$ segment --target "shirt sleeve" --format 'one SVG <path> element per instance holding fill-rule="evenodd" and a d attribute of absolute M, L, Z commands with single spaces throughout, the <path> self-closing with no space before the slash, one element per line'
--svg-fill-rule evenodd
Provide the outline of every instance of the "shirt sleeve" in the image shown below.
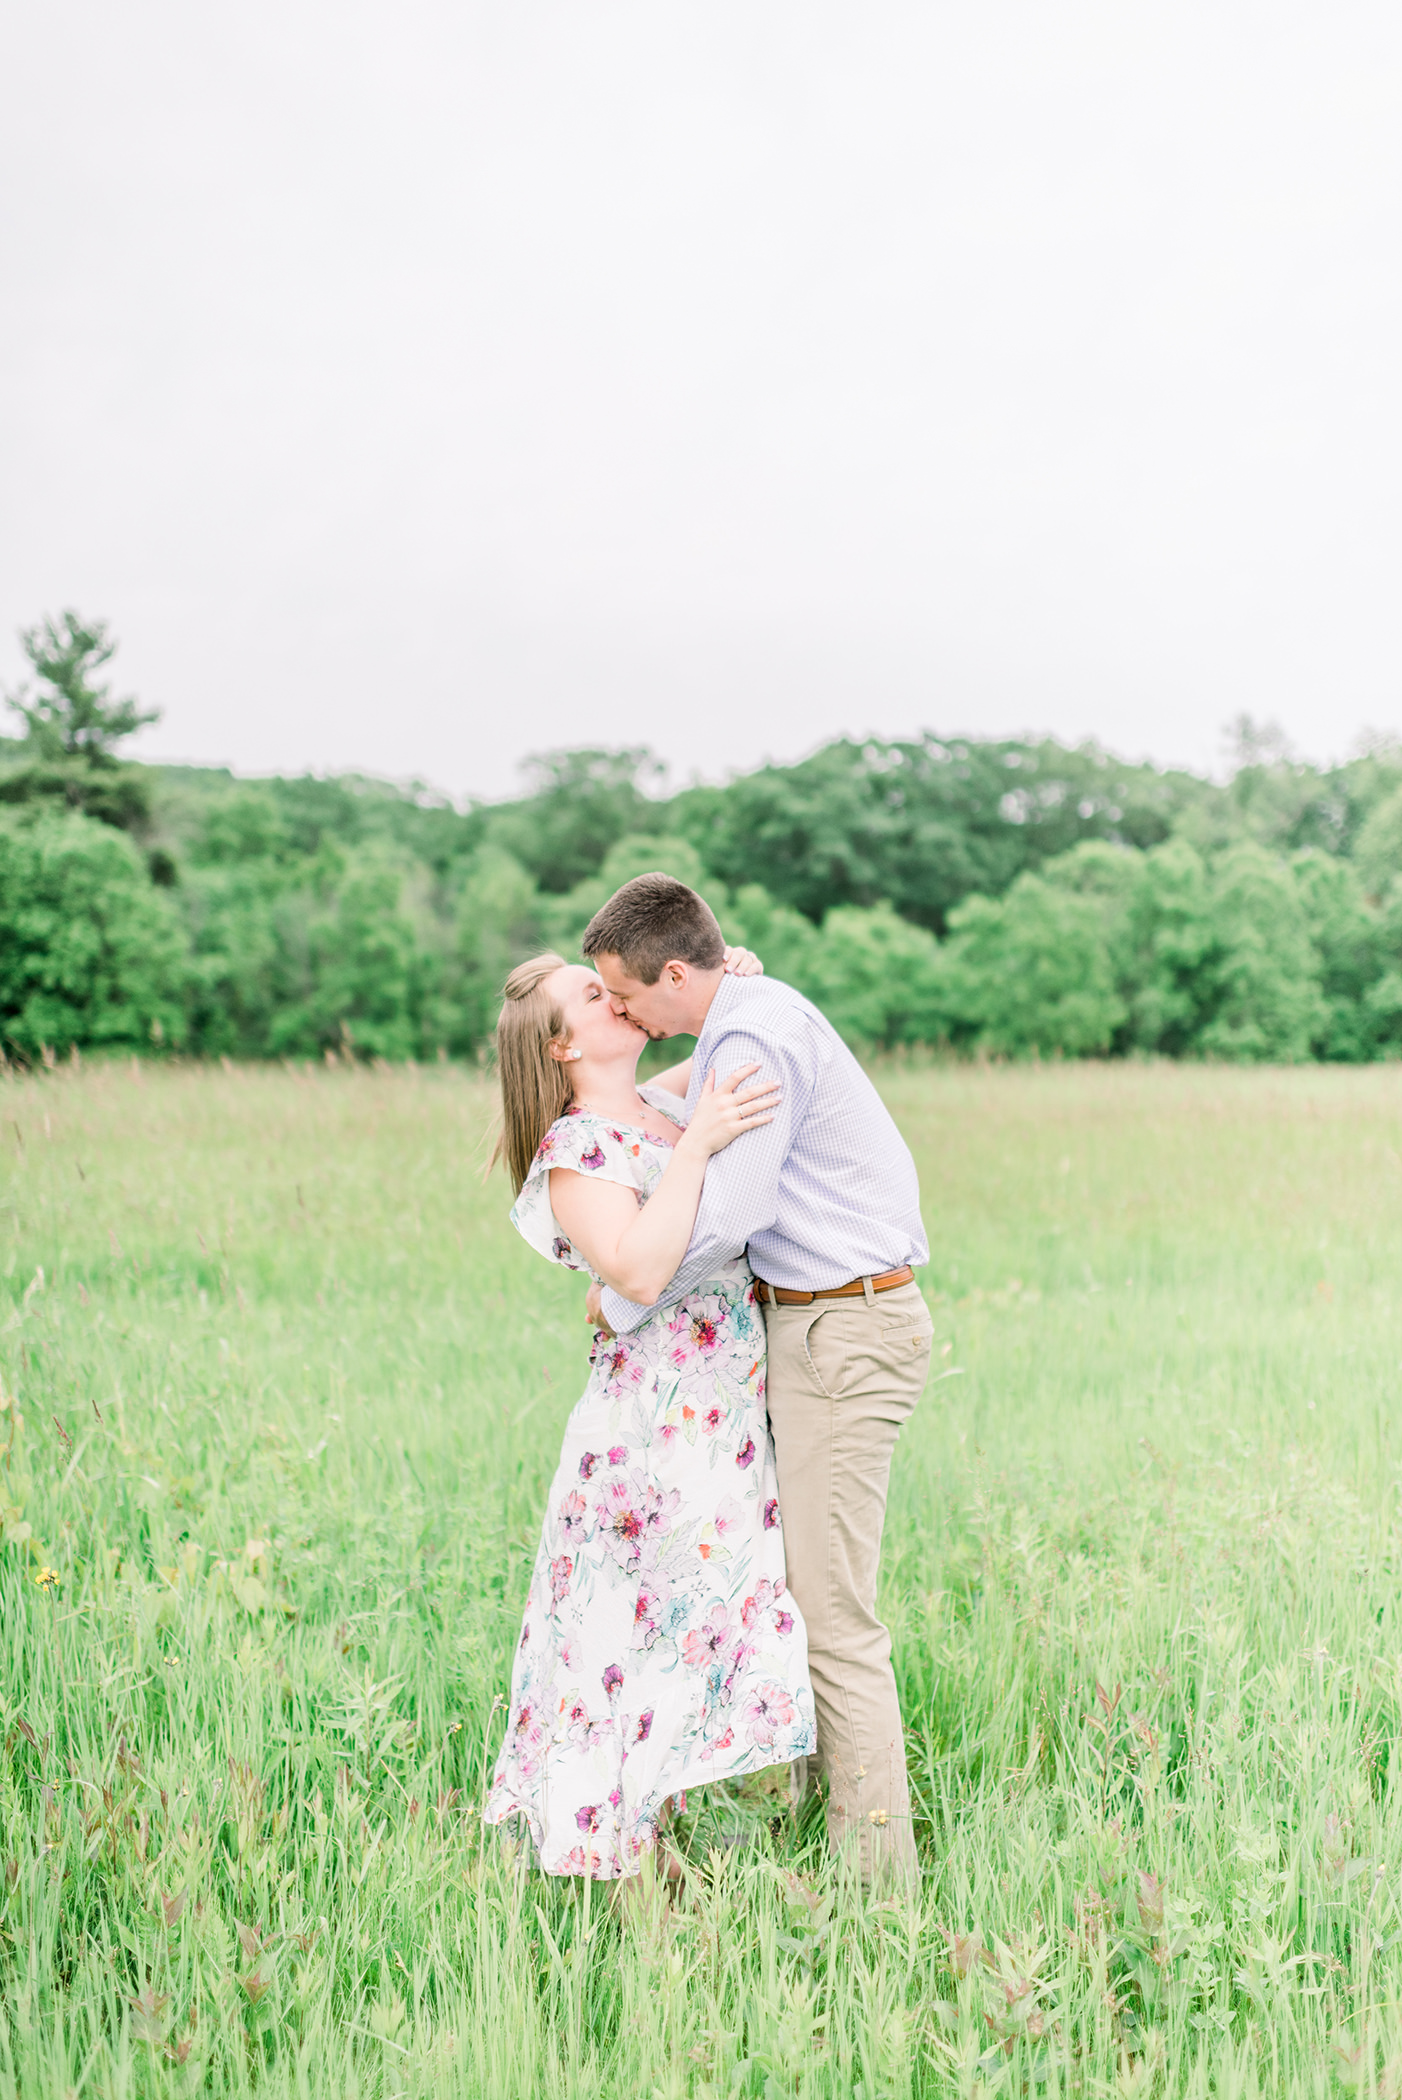
<path fill-rule="evenodd" d="M 689 1247 L 671 1281 L 653 1306 L 637 1306 L 611 1289 L 604 1290 L 602 1304 L 606 1318 L 617 1332 L 630 1332 L 660 1306 L 668 1306 L 711 1277 L 727 1261 L 742 1253 L 752 1235 L 775 1224 L 780 1175 L 790 1149 L 793 1128 L 805 1111 L 816 1080 L 795 1046 L 735 1029 L 724 1033 L 707 1058 L 707 1070 L 715 1070 L 718 1082 L 746 1063 L 761 1066 L 748 1084 L 776 1078 L 784 1089 L 772 1122 L 741 1136 L 709 1159 L 698 1213 Z"/>

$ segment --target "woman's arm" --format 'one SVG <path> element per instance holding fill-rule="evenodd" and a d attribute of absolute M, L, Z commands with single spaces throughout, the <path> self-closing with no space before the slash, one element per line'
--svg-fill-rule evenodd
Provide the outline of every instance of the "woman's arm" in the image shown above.
<path fill-rule="evenodd" d="M 655 1302 L 684 1258 L 694 1225 L 709 1157 L 747 1130 L 763 1127 L 771 1118 L 778 1091 L 765 1082 L 750 1086 L 742 1084 L 759 1066 L 749 1064 L 719 1084 L 709 1075 L 691 1122 L 679 1140 L 654 1195 L 640 1208 L 634 1191 L 617 1183 L 602 1183 L 575 1169 L 555 1168 L 550 1173 L 550 1205 L 564 1232 L 608 1285 L 636 1304 Z"/>
<path fill-rule="evenodd" d="M 684 1100 L 689 1089 L 693 1060 L 689 1058 L 659 1073 L 651 1075 L 644 1081 L 645 1085 L 670 1093 Z"/>

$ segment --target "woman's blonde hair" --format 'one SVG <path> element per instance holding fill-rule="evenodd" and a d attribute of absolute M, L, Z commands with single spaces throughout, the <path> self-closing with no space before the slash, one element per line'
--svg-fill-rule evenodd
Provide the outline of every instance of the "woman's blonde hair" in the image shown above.
<path fill-rule="evenodd" d="M 550 1043 L 568 1041 L 561 1004 L 545 990 L 545 980 L 566 964 L 558 954 L 544 953 L 518 965 L 507 978 L 496 1033 L 503 1124 L 490 1164 L 504 1157 L 515 1191 L 519 1193 L 545 1133 L 570 1104 L 572 1093 L 565 1065 L 550 1055 Z"/>

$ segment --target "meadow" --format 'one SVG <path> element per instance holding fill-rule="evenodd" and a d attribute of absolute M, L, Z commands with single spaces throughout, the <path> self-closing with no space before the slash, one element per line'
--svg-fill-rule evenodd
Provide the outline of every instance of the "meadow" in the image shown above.
<path fill-rule="evenodd" d="M 753 2096 L 1402 2094 L 1402 1825 L 1391 1770 L 1402 1712 L 1397 1483 L 1402 1352 L 1402 1068 L 888 1065 L 879 1080 L 918 1157 L 932 1244 L 933 1380 L 898 1454 L 883 1564 L 926 1872 L 919 1902 L 865 1899 L 830 1870 L 815 1809 L 760 1790 L 687 1803 L 688 1895 L 624 1914 L 602 1889 L 547 1881 L 479 1818 L 545 1485 L 587 1368 L 582 1279 L 549 1270 L 507 1228 L 505 1180 L 481 1180 L 490 1088 L 465 1069 L 185 1068 L 110 1062 L 0 1081 L 0 2100 L 212 2095 Z"/>

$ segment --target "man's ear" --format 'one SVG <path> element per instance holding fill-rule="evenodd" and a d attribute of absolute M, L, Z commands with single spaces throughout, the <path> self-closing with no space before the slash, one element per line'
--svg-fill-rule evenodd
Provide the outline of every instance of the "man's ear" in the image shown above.
<path fill-rule="evenodd" d="M 671 960 L 665 966 L 665 973 L 672 988 L 679 990 L 685 987 L 689 979 L 689 970 L 687 965 L 679 960 Z"/>

